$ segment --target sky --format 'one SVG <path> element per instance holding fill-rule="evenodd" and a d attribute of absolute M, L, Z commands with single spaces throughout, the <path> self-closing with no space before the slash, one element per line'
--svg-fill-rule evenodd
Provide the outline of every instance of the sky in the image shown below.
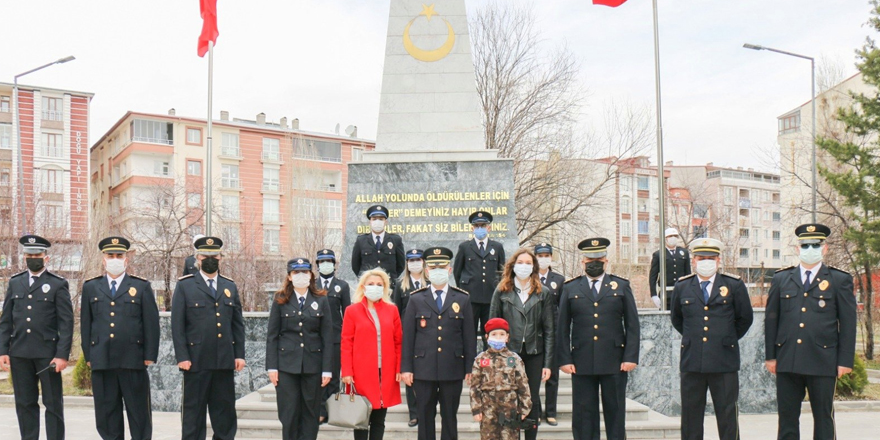
<path fill-rule="evenodd" d="M 747 42 L 831 60 L 842 65 L 847 76 L 856 73 L 854 52 L 872 32 L 865 26 L 870 8 L 867 0 L 659 0 L 660 46 L 665 159 L 684 164 L 751 167 L 769 171 L 765 152 L 775 149 L 778 116 L 810 100 L 810 62 L 765 51 L 746 50 L 741 47 Z M 336 124 L 357 126 L 359 137 L 375 139 L 390 0 L 218 0 L 220 36 L 214 53 L 214 118 L 227 109 L 233 117 L 252 119 L 262 111 L 270 121 L 299 118 L 303 130 L 333 133 Z M 205 118 L 207 110 L 207 60 L 195 54 L 201 26 L 198 0 L 152 0 L 147 3 L 111 0 L 0 0 L 6 17 L 1 30 L 5 42 L 0 60 L 0 82 L 12 82 L 14 75 L 58 58 L 73 54 L 77 60 L 45 69 L 21 79 L 22 83 L 96 93 L 91 106 L 90 141 L 95 142 L 128 110 L 162 114 L 174 107 L 179 115 Z M 592 5 L 589 0 L 500 0 L 533 5 L 547 52 L 564 44 L 580 61 L 579 85 L 587 90 L 578 122 L 584 127 L 599 127 L 606 103 L 625 101 L 655 110 L 652 14 L 651 0 L 630 0 L 618 9 Z M 490 0 L 467 0 L 471 14 Z"/>

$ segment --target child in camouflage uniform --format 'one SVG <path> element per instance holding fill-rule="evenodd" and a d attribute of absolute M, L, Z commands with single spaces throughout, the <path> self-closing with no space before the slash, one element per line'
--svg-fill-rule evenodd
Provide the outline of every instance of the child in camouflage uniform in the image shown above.
<path fill-rule="evenodd" d="M 481 440 L 518 440 L 518 429 L 510 424 L 524 419 L 531 409 L 531 397 L 523 362 L 519 356 L 506 347 L 509 335 L 509 326 L 506 320 L 499 318 L 493 318 L 486 323 L 485 327 L 489 348 L 476 357 L 470 380 L 470 399 L 474 419 L 480 423 Z"/>

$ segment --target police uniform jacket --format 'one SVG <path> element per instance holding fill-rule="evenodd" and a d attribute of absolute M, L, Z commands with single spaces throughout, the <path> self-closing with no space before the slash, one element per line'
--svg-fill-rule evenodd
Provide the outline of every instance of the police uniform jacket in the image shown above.
<path fill-rule="evenodd" d="M 274 300 L 270 310 L 267 335 L 266 369 L 273 369 L 292 374 L 319 374 L 323 372 L 332 372 L 333 324 L 329 302 L 327 296 L 316 296 L 311 293 L 307 294 L 303 309 L 301 311 L 295 292 L 286 304 L 279 304 Z"/>
<path fill-rule="evenodd" d="M 34 359 L 48 359 L 53 358 L 68 359 L 71 350 L 73 329 L 73 310 L 67 280 L 44 269 L 42 274 L 29 286 L 30 272 L 26 271 L 13 276 L 10 280 L 2 314 L 0 318 L 0 356 L 7 355 L 14 357 Z"/>
<path fill-rule="evenodd" d="M 232 370 L 235 366 L 235 359 L 245 359 L 244 327 L 241 303 L 236 285 L 232 280 L 221 275 L 216 277 L 217 300 L 212 296 L 208 285 L 200 273 L 196 275 L 190 275 L 179 279 L 172 298 L 172 335 L 177 363 L 188 361 L 192 362 L 191 372 L 207 370 Z"/>
<path fill-rule="evenodd" d="M 530 294 L 524 305 L 519 297 L 519 293 L 514 290 L 506 291 L 497 290 L 493 296 L 490 311 L 490 318 L 503 318 L 509 323 L 509 341 L 507 346 L 516 353 L 524 353 L 530 355 L 544 354 L 544 368 L 553 369 L 555 365 L 554 353 L 555 341 L 556 309 L 555 299 L 551 295 L 548 287 L 543 287 L 539 294 Z"/>
<path fill-rule="evenodd" d="M 558 366 L 574 364 L 578 375 L 606 375 L 619 373 L 622 362 L 638 363 L 639 355 L 640 331 L 637 308 L 628 280 L 607 273 L 603 278 L 598 300 L 594 300 L 588 277 L 582 275 L 567 282 L 560 301 L 557 334 Z"/>
<path fill-rule="evenodd" d="M 83 354 L 93 370 L 118 369 L 145 370 L 144 360 L 157 362 L 160 333 L 159 326 L 159 314 L 154 295 L 149 282 L 144 279 L 125 274 L 117 288 L 117 295 L 115 299 L 111 295 L 107 275 L 93 278 L 85 282 L 82 289 L 81 320 L 81 336 Z"/>
<path fill-rule="evenodd" d="M 738 371 L 740 367 L 740 356 L 738 340 L 744 336 L 753 322 L 753 312 L 749 295 L 743 281 L 737 277 L 717 272 L 712 285 L 708 303 L 704 301 L 699 277 L 692 275 L 685 278 L 676 283 L 672 297 L 671 319 L 674 327 L 682 336 L 681 347 L 680 371 L 700 373 L 725 373 Z"/>
<path fill-rule="evenodd" d="M 414 286 L 411 278 L 409 281 L 409 286 L 406 290 L 402 288 L 401 283 L 397 283 L 394 288 L 391 299 L 397 306 L 401 319 L 403 319 L 406 308 L 413 293 L 418 290 Z M 430 282 L 420 281 L 420 289 Z"/>
<path fill-rule="evenodd" d="M 766 360 L 777 360 L 777 372 L 822 376 L 837 376 L 837 366 L 853 368 L 856 337 L 856 302 L 853 292 L 852 276 L 845 272 L 822 264 L 810 285 L 804 287 L 799 266 L 779 270 L 773 277 L 766 308 L 765 337 L 765 350 Z"/>
<path fill-rule="evenodd" d="M 551 295 L 553 299 L 554 305 L 558 307 L 559 302 L 562 295 L 563 287 L 565 280 L 564 276 L 551 270 L 549 270 L 545 278 L 544 285 L 548 288 Z"/>
<path fill-rule="evenodd" d="M 500 277 L 505 261 L 505 255 L 503 247 L 499 242 L 487 239 L 485 248 L 485 257 L 481 256 L 475 240 L 471 239 L 460 244 L 455 255 L 453 275 L 458 286 L 468 292 L 473 303 L 484 304 L 489 304 Z"/>
<path fill-rule="evenodd" d="M 657 296 L 657 287 L 659 283 L 659 253 L 664 252 L 666 259 L 666 280 L 667 286 L 674 286 L 678 279 L 691 273 L 691 268 L 689 251 L 681 247 L 676 247 L 672 253 L 666 247 L 653 253 L 649 275 L 649 283 L 651 296 Z"/>
<path fill-rule="evenodd" d="M 413 293 L 409 301 L 402 323 L 403 340 L 401 372 L 414 374 L 414 379 L 429 381 L 446 381 L 463 380 L 466 374 L 469 374 L 476 354 L 476 336 L 472 310 L 468 294 L 460 289 L 448 285 L 443 310 L 438 310 L 433 293 L 428 286 Z"/>
<path fill-rule="evenodd" d="M 196 259 L 194 255 L 189 255 L 185 259 L 183 270 L 183 276 L 190 275 L 199 275 L 200 269 L 196 265 Z"/>
<path fill-rule="evenodd" d="M 331 319 L 333 330 L 332 344 L 341 344 L 341 336 L 343 320 L 345 310 L 351 303 L 350 288 L 348 283 L 334 276 L 326 293 L 326 297 L 329 307 L 329 315 Z M 323 279 L 318 278 L 319 283 L 323 284 Z"/>
<path fill-rule="evenodd" d="M 400 235 L 385 232 L 384 239 L 380 247 L 377 251 L 373 233 L 363 234 L 357 237 L 352 253 L 352 269 L 355 275 L 359 277 L 362 272 L 378 267 L 382 268 L 389 276 L 393 281 L 403 272 L 406 263 L 404 246 Z"/>

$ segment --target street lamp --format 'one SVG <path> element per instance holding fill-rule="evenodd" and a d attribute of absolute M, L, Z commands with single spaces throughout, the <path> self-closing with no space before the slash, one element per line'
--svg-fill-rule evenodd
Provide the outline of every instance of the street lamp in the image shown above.
<path fill-rule="evenodd" d="M 14 115 L 17 133 L 18 161 L 18 167 L 20 194 L 20 199 L 19 201 L 21 220 L 19 233 L 24 234 L 27 230 L 27 221 L 25 203 L 24 169 L 23 164 L 23 149 L 22 145 L 19 108 L 18 83 L 19 78 L 29 74 L 51 66 L 57 64 L 61 64 L 75 60 L 75 56 L 68 56 L 16 75 L 14 78 L 13 100 L 14 106 Z"/>
<path fill-rule="evenodd" d="M 812 147 L 812 221 L 814 224 L 817 220 L 817 173 L 816 150 L 816 130 L 815 77 L 815 61 L 813 57 L 798 54 L 768 47 L 746 43 L 742 46 L 747 49 L 758 50 L 764 50 L 808 60 L 811 62 L 811 86 L 812 126 L 812 133 L 811 137 Z"/>

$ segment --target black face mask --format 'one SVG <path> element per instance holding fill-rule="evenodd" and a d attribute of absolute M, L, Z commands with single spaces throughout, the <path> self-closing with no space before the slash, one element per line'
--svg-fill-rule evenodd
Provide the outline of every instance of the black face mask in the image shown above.
<path fill-rule="evenodd" d="M 600 261 L 592 261 L 585 264 L 585 271 L 588 276 L 595 278 L 603 274 L 604 272 L 604 262 Z"/>
<path fill-rule="evenodd" d="M 30 272 L 40 272 L 44 267 L 44 258 L 41 257 L 37 258 L 26 258 L 26 264 Z"/>
<path fill-rule="evenodd" d="M 207 257 L 201 261 L 200 266 L 201 270 L 207 274 L 212 274 L 217 272 L 219 268 L 219 260 L 215 257 Z"/>

